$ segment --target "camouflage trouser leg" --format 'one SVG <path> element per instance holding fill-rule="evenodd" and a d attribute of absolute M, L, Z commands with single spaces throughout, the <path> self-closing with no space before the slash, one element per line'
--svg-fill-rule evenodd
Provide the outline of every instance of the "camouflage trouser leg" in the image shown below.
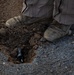
<path fill-rule="evenodd" d="M 72 25 L 73 24 L 74 26 L 74 0 L 55 0 L 55 12 L 56 16 L 54 18 L 60 23 L 68 25 Z"/>
<path fill-rule="evenodd" d="M 24 15 L 31 17 L 49 17 L 53 15 L 53 11 L 54 1 L 55 1 L 55 5 L 54 18 L 56 20 L 60 23 L 68 25 L 73 24 L 74 24 L 74 9 L 73 11 L 74 7 L 74 4 L 73 0 L 25 0 L 23 2 L 23 10 L 22 11 Z M 26 7 L 25 9 L 25 5 L 26 3 Z"/>
<path fill-rule="evenodd" d="M 22 13 L 27 16 L 32 17 L 48 17 L 52 16 L 53 12 L 53 2 L 54 4 L 53 0 L 24 0 L 23 5 Z M 25 9 L 25 7 L 26 7 L 26 8 Z"/>

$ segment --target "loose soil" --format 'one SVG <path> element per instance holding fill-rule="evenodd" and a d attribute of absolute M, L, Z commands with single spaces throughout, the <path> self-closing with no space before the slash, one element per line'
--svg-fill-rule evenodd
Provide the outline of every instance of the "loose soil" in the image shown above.
<path fill-rule="evenodd" d="M 28 25 L 23 25 L 17 26 L 14 28 L 9 28 L 11 29 L 6 28 L 7 33 L 5 34 L 7 35 L 0 35 L 0 51 L 1 51 L 8 56 L 8 61 L 11 62 L 16 63 L 20 63 L 17 58 L 17 48 L 21 48 L 22 51 L 24 56 L 24 63 L 28 63 L 32 62 L 32 59 L 33 61 L 35 54 L 36 56 L 35 51 L 40 44 L 40 40 L 39 42 L 40 39 L 43 35 L 43 33 L 47 27 L 47 25 L 43 25 L 38 23 L 34 23 L 34 24 L 27 26 Z M 16 15 L 17 13 L 18 15 L 20 11 L 18 10 L 20 9 L 22 5 L 20 4 L 23 3 L 19 1 L 21 0 L 18 0 L 19 3 L 16 2 L 18 1 L 16 1 L 12 0 L 14 1 L 8 0 L 7 1 L 1 0 L 0 3 L 1 8 L 0 10 L 1 14 L 0 21 L 0 28 L 4 27 L 5 28 L 4 24 L 7 19 L 9 18 Z M 14 11 L 14 8 L 15 5 L 15 7 L 18 7 L 16 8 L 15 9 Z M 15 15 L 11 14 L 14 13 L 16 14 Z M 14 5 L 14 6 L 13 7 L 13 3 Z M 12 9 L 11 8 L 12 5 Z"/>
<path fill-rule="evenodd" d="M 3 52 L 5 52 L 5 54 L 7 54 L 9 58 L 8 57 L 8 61 L 11 61 L 15 63 L 19 63 L 19 61 L 17 59 L 17 48 L 21 48 L 22 51 L 24 56 L 24 62 L 31 62 L 33 59 L 35 55 L 34 49 L 35 51 L 40 44 L 40 40 L 39 42 L 40 39 L 43 35 L 43 33 L 47 27 L 47 25 L 37 24 L 39 23 L 35 24 L 37 23 L 30 25 L 29 26 L 25 25 L 21 25 L 11 29 L 6 28 L 8 29 L 6 29 L 7 31 L 6 35 L 0 35 L 0 40 L 1 38 L 0 43 L 1 47 L 3 47 L 5 46 L 6 48 L 7 46 L 6 51 L 4 51 L 6 50 L 2 51 L 4 49 L 2 48 L 1 51 Z"/>

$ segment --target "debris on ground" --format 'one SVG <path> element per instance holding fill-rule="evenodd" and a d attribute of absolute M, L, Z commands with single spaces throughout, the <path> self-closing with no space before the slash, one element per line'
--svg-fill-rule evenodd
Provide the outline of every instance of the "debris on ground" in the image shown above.
<path fill-rule="evenodd" d="M 15 63 L 19 63 L 19 61 L 17 59 L 17 51 L 18 49 L 16 48 L 20 48 L 22 50 L 24 57 L 23 55 L 24 59 L 24 62 L 31 62 L 32 61 L 34 56 L 35 56 L 35 54 L 34 49 L 35 51 L 38 46 L 39 44 L 40 46 L 40 40 L 42 37 L 44 32 L 48 26 L 49 25 L 44 25 L 37 23 L 35 23 L 31 25 L 23 25 L 17 26 L 13 28 L 6 28 L 6 32 L 7 31 L 5 35 L 0 35 L 0 45 L 2 45 L 8 48 L 8 49 L 7 53 L 9 57 L 8 61 L 11 61 Z"/>

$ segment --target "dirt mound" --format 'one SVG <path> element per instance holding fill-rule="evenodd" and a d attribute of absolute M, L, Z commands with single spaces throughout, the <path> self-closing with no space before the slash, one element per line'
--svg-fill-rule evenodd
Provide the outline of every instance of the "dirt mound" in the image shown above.
<path fill-rule="evenodd" d="M 18 54 L 18 50 L 21 50 L 22 55 L 23 55 L 22 57 L 24 62 L 31 62 L 33 59 L 35 55 L 34 49 L 35 51 L 36 49 L 40 43 L 39 41 L 43 34 L 43 33 L 47 27 L 47 25 L 42 25 L 38 23 L 36 23 L 28 26 L 24 25 L 21 25 L 11 29 L 6 28 L 7 32 L 6 35 L 0 35 L 0 51 L 1 51 L 6 55 L 8 56 L 8 61 L 11 61 L 15 63 L 20 63 L 17 58 Z M 22 1 L 18 0 L 14 1 L 16 0 L 5 0 L 7 1 L 3 0 L 0 0 L 0 28 L 4 27 L 4 24 L 6 20 L 10 18 L 20 14 L 22 7 Z"/>
<path fill-rule="evenodd" d="M 1 38 L 0 43 L 0 45 L 2 45 L 8 48 L 9 49 L 5 51 L 6 55 L 7 53 L 9 58 L 8 57 L 8 61 L 11 61 L 15 63 L 20 63 L 20 62 L 17 58 L 18 48 L 20 48 L 23 54 L 24 62 L 31 62 L 33 59 L 35 55 L 34 49 L 35 51 L 40 44 L 40 40 L 39 42 L 40 39 L 43 35 L 43 33 L 47 27 L 47 25 L 37 24 L 39 23 L 35 23 L 33 24 L 28 26 L 26 25 L 21 25 L 11 29 L 6 28 L 8 29 L 6 29 L 7 31 L 6 35 L 0 35 L 0 40 Z M 2 48 L 1 51 L 3 50 Z"/>

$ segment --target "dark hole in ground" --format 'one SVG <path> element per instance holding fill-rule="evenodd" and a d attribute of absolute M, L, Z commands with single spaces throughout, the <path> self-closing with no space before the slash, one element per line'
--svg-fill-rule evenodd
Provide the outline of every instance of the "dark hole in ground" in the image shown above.
<path fill-rule="evenodd" d="M 1 52 L 5 52 L 6 55 L 7 53 L 8 57 L 8 61 L 11 62 L 16 63 L 20 63 L 18 59 L 17 58 L 17 54 L 18 48 L 20 48 L 23 55 L 24 61 L 24 63 L 29 63 L 33 61 L 35 54 L 36 56 L 35 51 L 40 44 L 40 41 L 39 41 L 41 37 L 42 37 L 44 32 L 48 26 L 49 25 L 44 25 L 37 23 L 27 26 L 28 25 L 21 25 L 14 28 L 9 29 L 7 28 L 6 27 L 7 32 L 6 35 L 0 35 L 0 40 L 1 38 L 0 43 L 0 45 L 7 47 L 6 51 L 4 51 L 6 50 L 2 48 L 2 50 L 5 50 Z"/>

